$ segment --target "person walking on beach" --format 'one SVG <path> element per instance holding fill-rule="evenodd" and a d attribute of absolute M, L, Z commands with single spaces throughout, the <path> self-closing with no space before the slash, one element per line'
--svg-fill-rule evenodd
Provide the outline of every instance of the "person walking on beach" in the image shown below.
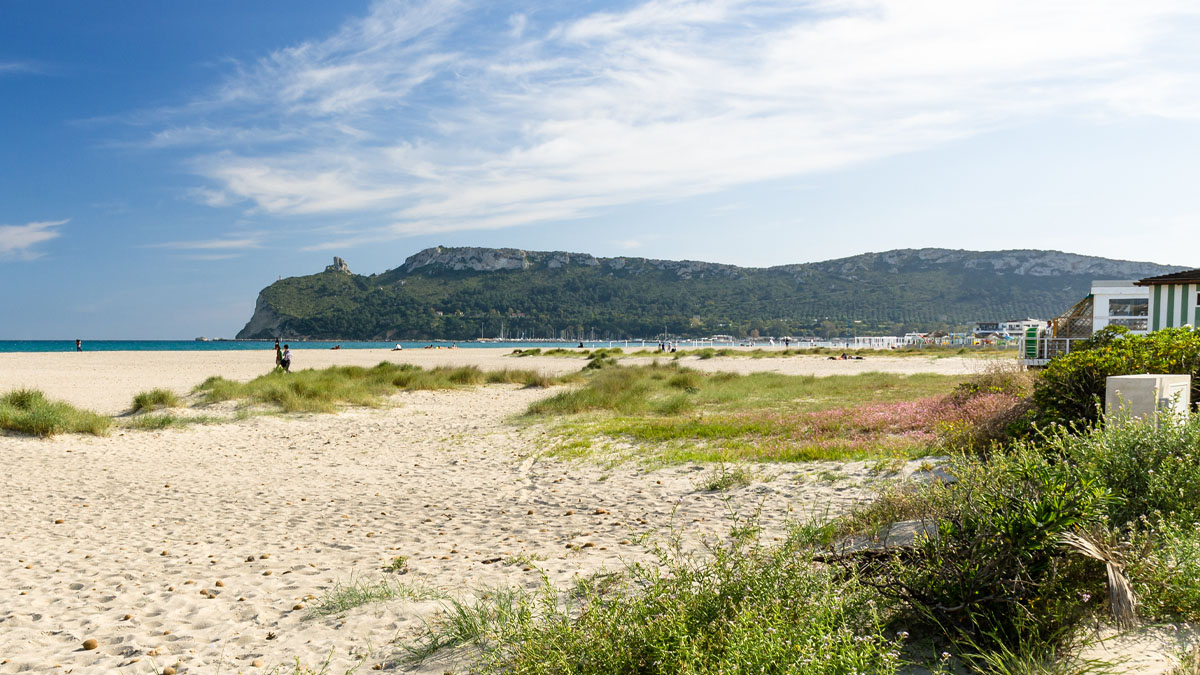
<path fill-rule="evenodd" d="M 275 344 L 276 357 L 275 361 L 276 369 L 282 368 L 283 357 L 283 353 L 278 339 L 276 339 Z"/>
<path fill-rule="evenodd" d="M 82 340 L 78 339 L 75 341 L 76 351 L 78 352 L 82 352 L 82 346 L 81 341 Z"/>
<path fill-rule="evenodd" d="M 286 343 L 283 348 L 281 363 L 282 367 L 285 372 L 290 372 L 291 356 L 289 347 Z"/>

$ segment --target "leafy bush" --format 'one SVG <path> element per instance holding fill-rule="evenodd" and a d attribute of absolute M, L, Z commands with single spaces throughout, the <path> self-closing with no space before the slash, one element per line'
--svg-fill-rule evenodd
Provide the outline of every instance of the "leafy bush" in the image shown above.
<path fill-rule="evenodd" d="M 1190 621 L 1200 620 L 1200 524 L 1171 521 L 1157 527 L 1151 527 L 1136 536 L 1131 547 L 1141 555 L 1132 555 L 1128 566 L 1129 574 L 1140 603 L 1142 614 L 1162 620 L 1171 619 Z"/>
<path fill-rule="evenodd" d="M 1114 527 L 1126 527 L 1144 519 L 1152 524 L 1167 520 L 1191 523 L 1200 521 L 1200 454 L 1200 419 L 1194 416 L 1186 420 L 1161 419 L 1159 424 L 1135 422 L 1108 425 L 1102 429 L 1092 429 L 1079 437 L 1061 432 L 1043 440 L 1043 451 L 1052 456 L 1056 455 L 1077 466 L 1088 479 L 1100 482 L 1118 499 L 1108 508 L 1108 517 Z"/>
<path fill-rule="evenodd" d="M 935 535 L 917 540 L 912 548 L 867 561 L 852 558 L 855 567 L 869 570 L 869 580 L 931 626 L 957 640 L 991 649 L 999 644 L 1040 645 L 1047 651 L 1073 633 L 1083 615 L 1104 608 L 1105 563 L 1123 567 L 1147 618 L 1200 620 L 1200 461 L 1200 416 L 1182 420 L 1160 419 L 1158 424 L 1131 422 L 1090 428 L 1077 436 L 1063 429 L 988 457 L 958 456 L 946 469 L 958 482 L 892 486 L 876 501 L 841 521 L 840 532 L 875 534 L 892 522 L 919 519 L 937 526 Z M 1079 536 L 1091 544 L 1092 554 L 1065 539 Z"/>
<path fill-rule="evenodd" d="M 912 550 L 870 565 L 875 584 L 884 594 L 905 603 L 915 615 L 954 639 L 985 646 L 1034 642 L 1053 643 L 1080 619 L 1087 608 L 1079 601 L 1082 593 L 1099 595 L 1104 586 L 1103 566 L 1066 550 L 1059 541 L 1060 535 L 1102 522 L 1112 498 L 1104 486 L 1071 463 L 1052 459 L 1038 448 L 1022 445 L 1009 454 L 996 456 L 989 464 L 963 459 L 953 468 L 960 480 L 928 501 L 939 508 L 933 519 L 937 525 L 936 534 L 918 537 Z"/>
<path fill-rule="evenodd" d="M 1052 360 L 1036 383 L 1033 396 L 1038 424 L 1085 425 L 1097 422 L 1103 403 L 1107 377 L 1140 373 L 1187 374 L 1192 376 L 1192 401 L 1200 401 L 1200 333 L 1189 328 L 1170 328 L 1143 335 L 1132 334 L 1122 327 L 1109 327 L 1097 332 L 1091 339 L 1078 344 L 1069 354 Z"/>

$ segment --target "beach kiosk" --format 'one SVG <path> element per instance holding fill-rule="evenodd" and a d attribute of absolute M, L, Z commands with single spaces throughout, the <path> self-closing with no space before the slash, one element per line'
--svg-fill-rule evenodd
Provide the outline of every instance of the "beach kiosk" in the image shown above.
<path fill-rule="evenodd" d="M 1147 317 L 1150 331 L 1166 328 L 1200 325 L 1200 269 L 1186 271 L 1146 278 L 1136 282 L 1137 287 L 1146 288 L 1148 295 Z"/>

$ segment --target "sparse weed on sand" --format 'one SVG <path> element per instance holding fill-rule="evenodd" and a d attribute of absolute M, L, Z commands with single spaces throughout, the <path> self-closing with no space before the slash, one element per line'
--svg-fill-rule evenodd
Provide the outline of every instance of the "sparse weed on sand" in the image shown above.
<path fill-rule="evenodd" d="M 731 468 L 722 463 L 711 472 L 700 482 L 698 489 L 712 492 L 725 491 L 750 485 L 756 478 L 755 473 L 747 467 L 739 465 Z"/>
<path fill-rule="evenodd" d="M 420 585 L 406 584 L 394 579 L 383 578 L 373 582 L 367 582 L 360 579 L 353 579 L 344 583 L 339 582 L 329 589 L 307 609 L 305 618 L 309 619 L 347 612 L 357 607 L 374 602 L 383 602 L 399 598 L 414 600 L 428 600 L 446 597 L 437 590 Z"/>
<path fill-rule="evenodd" d="M 185 416 L 162 413 L 146 414 L 133 416 L 120 421 L 120 427 L 149 431 L 173 428 L 182 428 L 193 425 L 219 423 L 222 419 L 214 416 L 202 415 L 193 415 Z"/>

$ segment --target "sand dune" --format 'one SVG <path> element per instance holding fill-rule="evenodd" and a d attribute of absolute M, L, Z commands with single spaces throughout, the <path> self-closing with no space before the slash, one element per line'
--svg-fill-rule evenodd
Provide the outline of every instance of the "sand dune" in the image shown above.
<path fill-rule="evenodd" d="M 127 409 L 135 394 L 159 386 L 184 394 L 213 374 L 244 382 L 274 369 L 274 349 L 251 351 L 130 352 L 0 353 L 0 393 L 18 387 L 36 387 L 53 397 L 106 414 L 118 414 Z M 557 357 L 512 357 L 510 348 L 464 348 L 432 350 L 294 350 L 293 369 L 322 368 L 332 365 L 372 366 L 382 361 L 414 364 L 424 367 L 474 365 L 484 369 L 522 368 L 557 374 L 580 370 L 585 360 Z M 947 374 L 970 374 L 987 367 L 984 360 L 956 357 L 935 358 L 878 356 L 859 361 L 833 361 L 817 356 L 757 359 L 730 357 L 701 360 L 691 356 L 680 360 L 683 364 L 707 371 L 751 372 L 768 371 L 800 375 L 852 374 L 870 371 L 901 373 L 931 372 Z M 629 358 L 626 363 L 651 363 L 650 358 Z"/>

